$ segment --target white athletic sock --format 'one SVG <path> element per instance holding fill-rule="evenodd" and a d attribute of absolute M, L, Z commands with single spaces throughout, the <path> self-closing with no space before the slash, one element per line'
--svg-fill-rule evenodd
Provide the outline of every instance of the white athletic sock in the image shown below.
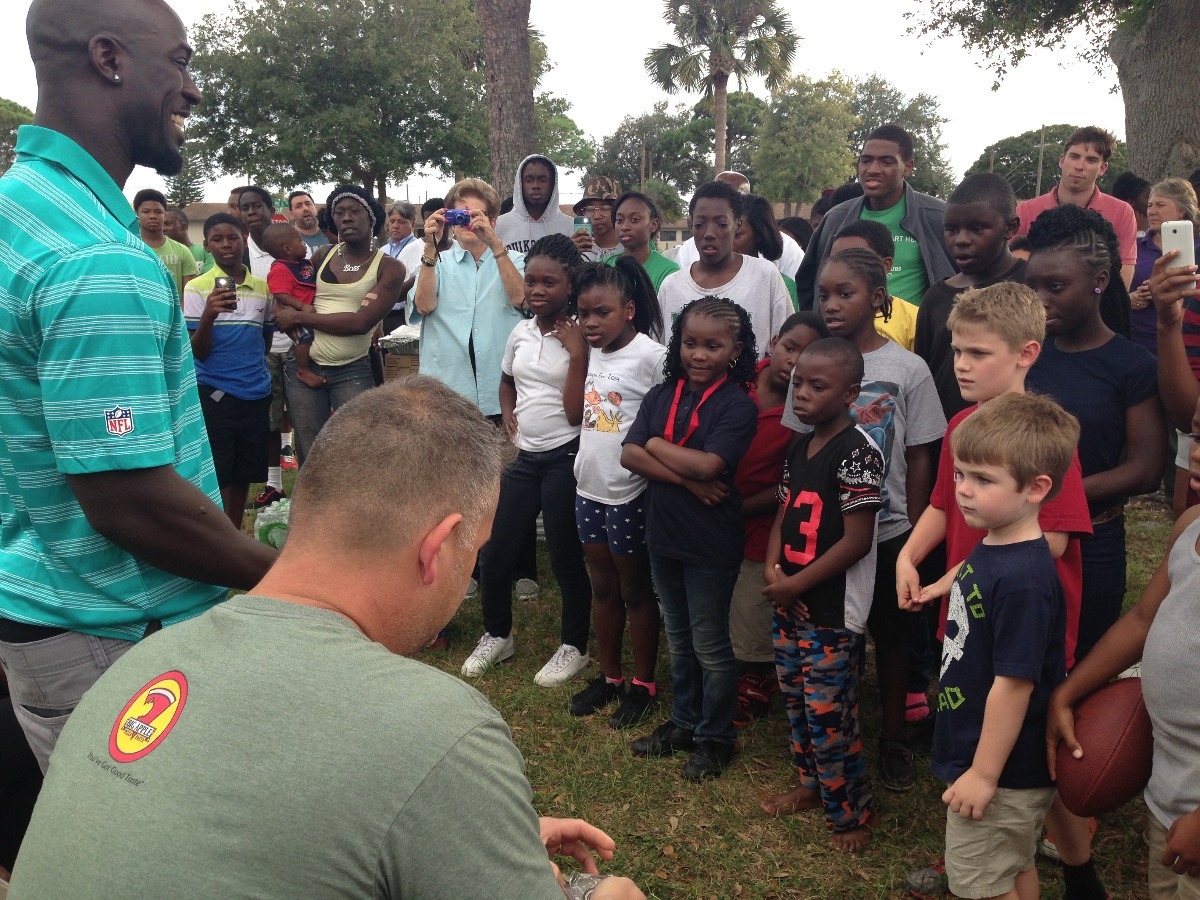
<path fill-rule="evenodd" d="M 282 478 L 282 471 L 281 467 L 269 467 L 268 474 L 267 485 L 274 488 L 279 491 L 283 491 Z"/>
<path fill-rule="evenodd" d="M 292 431 L 281 432 L 281 446 L 284 447 L 292 446 L 292 439 L 293 435 Z"/>

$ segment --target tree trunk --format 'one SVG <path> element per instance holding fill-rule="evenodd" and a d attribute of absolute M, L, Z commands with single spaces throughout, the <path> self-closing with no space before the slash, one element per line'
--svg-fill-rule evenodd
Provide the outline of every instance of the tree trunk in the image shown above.
<path fill-rule="evenodd" d="M 1142 27 L 1136 31 L 1128 26 L 1118 27 L 1109 43 L 1109 52 L 1117 67 L 1118 77 L 1124 95 L 1126 139 L 1130 169 L 1153 183 L 1168 175 L 1186 177 L 1200 165 L 1200 105 L 1196 99 L 1200 94 L 1200 47 L 1195 38 L 1195 0 L 1160 0 L 1147 9 Z"/>
<path fill-rule="evenodd" d="M 713 86 L 715 169 L 717 174 L 725 170 L 726 166 L 727 118 L 727 106 L 729 73 L 718 71 L 712 75 Z"/>
<path fill-rule="evenodd" d="M 491 182 L 502 198 L 508 195 L 521 160 L 537 150 L 537 133 L 533 99 L 533 85 L 528 27 L 531 0 L 476 0 L 476 14 L 482 31 L 487 88 Z"/>

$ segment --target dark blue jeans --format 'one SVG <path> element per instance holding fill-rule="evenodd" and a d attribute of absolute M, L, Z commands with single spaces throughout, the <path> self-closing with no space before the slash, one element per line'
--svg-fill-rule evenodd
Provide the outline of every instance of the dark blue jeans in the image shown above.
<path fill-rule="evenodd" d="M 308 387 L 297 378 L 295 357 L 293 352 L 288 355 L 285 367 L 285 390 L 289 414 L 294 430 L 295 448 L 302 464 L 321 429 L 332 413 L 340 406 L 359 394 L 375 386 L 368 357 L 363 358 L 342 366 L 321 366 L 314 362 L 309 366 L 313 372 L 325 377 L 326 383 L 319 388 Z"/>
<path fill-rule="evenodd" d="M 1124 517 L 1121 515 L 1110 521 L 1093 526 L 1093 535 L 1081 538 L 1080 544 L 1082 568 L 1082 597 L 1075 658 L 1076 665 L 1087 655 L 1103 635 L 1120 617 L 1126 590 L 1126 541 Z"/>
<path fill-rule="evenodd" d="M 502 475 L 499 499 L 490 539 L 480 551 L 479 562 L 481 596 L 485 628 L 494 637 L 508 637 L 512 629 L 512 581 L 523 547 L 540 511 L 543 517 L 551 567 L 558 582 L 562 597 L 561 643 L 570 644 L 586 655 L 590 628 L 591 588 L 575 520 L 575 500 L 576 482 L 573 470 L 579 442 L 577 438 L 564 445 L 544 452 L 519 451 L 517 459 Z"/>
<path fill-rule="evenodd" d="M 737 669 L 729 632 L 729 613 L 733 589 L 741 566 L 704 566 L 688 563 L 651 552 L 650 560 L 653 583 L 663 609 L 663 620 L 670 651 L 673 694 L 672 722 L 678 727 L 694 731 L 695 741 L 707 740 L 727 744 L 736 743 L 736 729 L 733 723 L 737 689 Z"/>

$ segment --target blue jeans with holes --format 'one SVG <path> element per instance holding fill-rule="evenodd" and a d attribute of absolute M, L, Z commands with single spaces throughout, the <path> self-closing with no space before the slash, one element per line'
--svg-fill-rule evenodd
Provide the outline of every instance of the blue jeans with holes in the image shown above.
<path fill-rule="evenodd" d="M 310 388 L 296 377 L 296 361 L 293 353 L 289 353 L 285 368 L 285 390 L 289 415 L 292 423 L 296 451 L 302 464 L 322 427 L 336 409 L 359 394 L 375 386 L 369 360 L 366 356 L 342 366 L 321 366 L 314 362 L 309 366 L 313 372 L 326 378 L 326 383 L 318 388 Z"/>
<path fill-rule="evenodd" d="M 69 631 L 48 638 L 20 643 L 0 642 L 0 660 L 7 676 L 13 709 L 43 773 L 63 727 L 83 695 L 115 661 L 133 646 L 132 642 Z"/>
<path fill-rule="evenodd" d="M 729 613 L 733 589 L 741 566 L 704 566 L 688 563 L 651 552 L 650 560 L 653 583 L 662 606 L 663 620 L 670 651 L 673 694 L 672 722 L 678 727 L 694 731 L 695 741 L 707 740 L 730 745 L 736 743 L 736 729 L 733 723 L 737 689 L 737 671 L 729 630 Z"/>

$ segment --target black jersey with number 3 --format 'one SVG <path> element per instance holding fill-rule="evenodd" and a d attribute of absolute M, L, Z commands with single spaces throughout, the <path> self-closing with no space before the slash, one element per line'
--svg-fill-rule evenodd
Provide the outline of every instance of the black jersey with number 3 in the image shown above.
<path fill-rule="evenodd" d="M 860 427 L 850 425 L 831 439 L 813 457 L 808 456 L 814 433 L 806 434 L 791 450 L 784 475 L 787 492 L 786 507 L 781 526 L 781 566 L 786 575 L 796 574 L 844 537 L 844 515 L 863 510 L 877 512 L 881 506 L 881 484 L 884 470 L 881 452 Z M 814 587 L 801 598 L 809 613 L 808 619 L 817 626 L 847 628 L 861 634 L 869 614 L 875 572 L 875 550 L 846 570 Z"/>

